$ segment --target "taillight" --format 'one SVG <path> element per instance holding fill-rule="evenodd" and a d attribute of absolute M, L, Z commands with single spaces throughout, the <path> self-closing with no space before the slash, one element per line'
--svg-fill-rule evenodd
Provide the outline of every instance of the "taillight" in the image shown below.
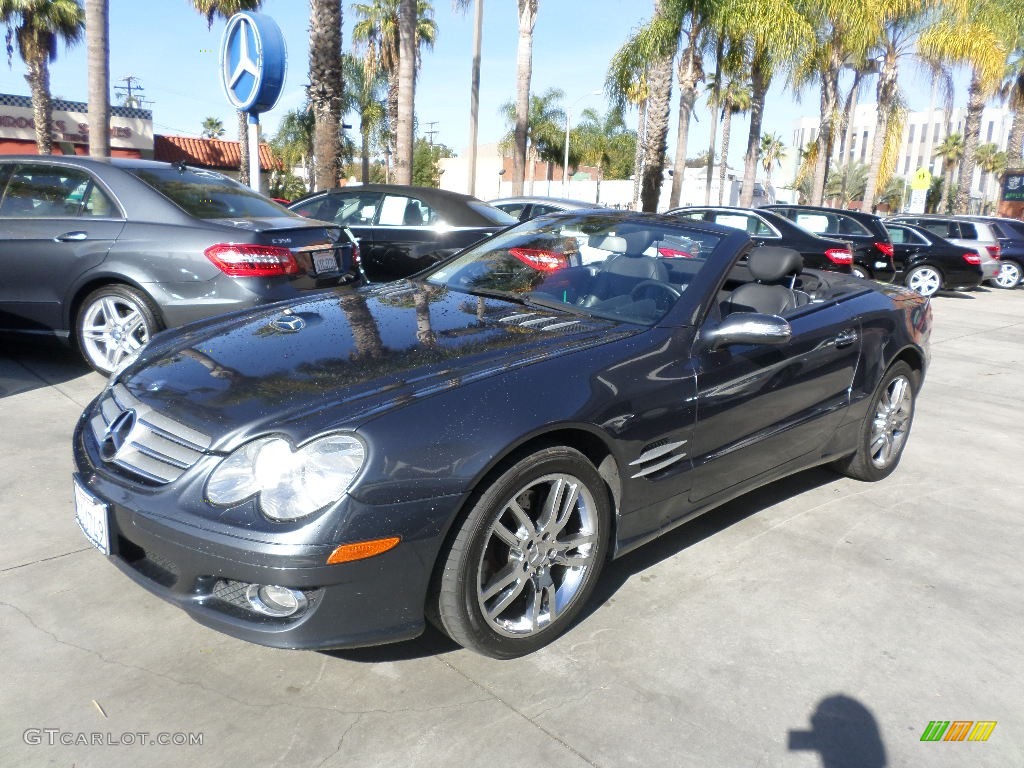
<path fill-rule="evenodd" d="M 853 261 L 853 256 L 851 251 L 847 249 L 832 248 L 826 250 L 825 254 L 828 259 L 835 264 L 843 266 L 848 265 L 852 265 Z"/>
<path fill-rule="evenodd" d="M 241 277 L 264 277 L 297 274 L 300 270 L 293 254 L 288 248 L 277 246 L 254 244 L 216 244 L 206 249 L 204 253 L 211 262 L 227 275 Z"/>
<path fill-rule="evenodd" d="M 534 269 L 543 272 L 554 272 L 568 267 L 568 258 L 563 254 L 547 250 L 530 248 L 513 247 L 508 250 L 512 256 Z"/>
<path fill-rule="evenodd" d="M 997 244 L 992 245 L 987 245 L 985 246 L 990 255 L 994 259 L 999 259 L 1001 254 L 1001 247 Z"/>
<path fill-rule="evenodd" d="M 358 268 L 361 264 L 361 254 L 359 246 L 357 242 L 353 240 L 352 243 L 352 266 Z"/>
<path fill-rule="evenodd" d="M 980 255 L 976 252 L 969 252 L 963 254 L 963 260 L 967 263 L 973 265 L 980 265 L 982 262 Z"/>
<path fill-rule="evenodd" d="M 667 258 L 693 258 L 697 255 L 691 251 L 690 251 L 667 247 L 660 247 L 657 249 L 659 256 Z"/>
<path fill-rule="evenodd" d="M 894 249 L 892 244 L 887 242 L 883 242 L 879 241 L 874 243 L 874 246 L 885 255 L 891 259 L 894 255 Z"/>

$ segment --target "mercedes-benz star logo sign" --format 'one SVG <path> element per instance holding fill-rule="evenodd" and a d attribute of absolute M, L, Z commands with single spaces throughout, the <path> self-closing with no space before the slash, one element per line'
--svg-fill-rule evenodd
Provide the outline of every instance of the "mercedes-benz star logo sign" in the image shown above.
<path fill-rule="evenodd" d="M 302 318 L 295 315 L 286 314 L 278 317 L 271 323 L 272 327 L 281 332 L 288 333 L 298 332 L 304 328 L 306 324 Z"/>
<path fill-rule="evenodd" d="M 130 408 L 117 416 L 106 428 L 101 446 L 101 454 L 103 459 L 108 462 L 114 461 L 122 447 L 128 442 L 131 434 L 137 422 L 137 413 Z"/>
<path fill-rule="evenodd" d="M 250 41 L 256 39 L 257 32 L 253 23 L 248 17 L 242 16 L 237 23 L 237 39 L 239 40 L 238 61 L 228 77 L 228 87 L 236 96 L 242 102 L 248 101 L 255 85 L 251 86 L 248 93 L 240 93 L 238 87 L 244 75 L 248 75 L 253 79 L 254 84 L 258 84 L 261 74 L 257 61 L 253 59 L 250 50 Z"/>

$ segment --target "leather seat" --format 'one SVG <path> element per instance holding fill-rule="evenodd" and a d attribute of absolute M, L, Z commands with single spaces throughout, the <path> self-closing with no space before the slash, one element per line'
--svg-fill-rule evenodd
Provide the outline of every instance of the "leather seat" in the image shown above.
<path fill-rule="evenodd" d="M 803 269 L 803 257 L 796 251 L 788 248 L 772 246 L 763 246 L 751 250 L 747 266 L 755 282 L 742 285 L 735 289 L 726 300 L 725 313 L 742 312 L 752 312 L 775 315 L 781 315 L 806 302 L 800 300 L 793 288 L 796 278 Z"/>
<path fill-rule="evenodd" d="M 616 252 L 603 263 L 595 276 L 590 293 L 577 302 L 587 307 L 606 302 L 628 302 L 631 289 L 644 280 L 655 280 L 667 283 L 669 277 L 668 270 L 658 258 L 643 254 L 652 241 L 651 233 L 644 231 L 636 231 L 614 236 L 592 237 L 589 246 Z"/>

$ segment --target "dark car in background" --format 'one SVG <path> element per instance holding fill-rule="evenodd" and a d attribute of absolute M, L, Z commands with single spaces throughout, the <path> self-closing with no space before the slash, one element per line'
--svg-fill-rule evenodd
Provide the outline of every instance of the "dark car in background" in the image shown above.
<path fill-rule="evenodd" d="M 1000 269 L 993 282 L 996 286 L 1006 289 L 1012 289 L 1024 282 L 1024 221 L 1009 218 L 986 216 L 963 216 L 967 221 L 979 221 L 988 224 L 1001 247 L 999 253 Z"/>
<path fill-rule="evenodd" d="M 109 374 L 125 356 L 140 348 L 156 331 L 230 311 L 295 297 L 306 291 L 362 282 L 356 243 L 341 227 L 308 221 L 224 175 L 207 170 L 144 160 L 9 156 L 0 160 L 0 332 L 56 336 L 73 341 L 93 369 Z"/>
<path fill-rule="evenodd" d="M 764 207 L 785 217 L 805 229 L 821 236 L 843 239 L 853 244 L 854 260 L 852 271 L 860 277 L 871 278 L 888 282 L 894 280 L 896 270 L 893 260 L 894 254 L 891 240 L 881 217 L 867 212 L 855 211 L 817 206 L 788 204 L 778 204 Z"/>
<path fill-rule="evenodd" d="M 358 240 L 364 268 L 370 279 L 379 280 L 409 276 L 444 259 L 458 251 L 515 223 L 516 219 L 472 196 L 431 188 L 396 185 L 369 184 L 343 187 L 310 195 L 293 202 L 288 209 L 305 217 L 336 224 L 352 231 Z"/>
<path fill-rule="evenodd" d="M 234 315 L 155 338 L 84 411 L 73 436 L 76 516 L 86 538 L 129 578 L 209 627 L 246 640 L 275 647 L 320 649 L 367 645 L 416 637 L 430 620 L 461 645 L 497 658 L 521 657 L 557 639 L 583 611 L 607 562 L 746 492 L 801 470 L 824 464 L 859 480 L 879 481 L 895 471 L 910 437 L 917 396 L 926 374 L 932 315 L 929 300 L 903 288 L 807 268 L 791 248 L 751 247 L 750 237 L 735 228 L 647 214 L 590 211 L 539 217 L 492 237 L 417 277 Z M 572 258 L 581 238 L 608 257 L 580 265 Z M 699 244 L 689 258 L 660 255 L 684 242 Z M 104 601 L 81 610 L 118 610 L 117 601 Z"/>
<path fill-rule="evenodd" d="M 973 249 L 952 243 L 927 230 L 913 225 L 887 222 L 885 226 L 893 244 L 896 280 L 925 296 L 931 296 L 941 289 L 967 289 L 977 287 L 982 282 L 983 274 L 980 255 Z"/>
<path fill-rule="evenodd" d="M 955 244 L 972 248 L 980 254 L 984 280 L 995 280 L 1001 272 L 1001 247 L 994 228 L 982 219 L 971 219 L 955 215 L 927 214 L 901 214 L 887 219 L 887 222 L 905 223 L 920 227 Z"/>
<path fill-rule="evenodd" d="M 595 203 L 570 199 L 538 196 L 520 196 L 491 200 L 489 204 L 505 212 L 520 222 L 529 220 L 543 214 L 592 209 L 601 209 L 606 207 Z"/>
<path fill-rule="evenodd" d="M 684 219 L 709 222 L 742 230 L 747 233 L 755 244 L 781 246 L 794 249 L 801 254 L 804 264 L 810 268 L 850 273 L 854 257 L 850 244 L 843 240 L 818 236 L 803 229 L 779 214 L 762 208 L 752 209 L 722 206 L 705 207 L 689 206 L 668 211 L 666 215 Z"/>

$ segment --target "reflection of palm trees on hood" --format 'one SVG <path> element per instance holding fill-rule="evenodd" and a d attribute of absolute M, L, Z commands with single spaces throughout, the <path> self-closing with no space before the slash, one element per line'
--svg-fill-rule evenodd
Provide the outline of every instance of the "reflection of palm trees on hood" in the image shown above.
<path fill-rule="evenodd" d="M 384 357 L 384 350 L 379 328 L 367 305 L 365 296 L 357 292 L 347 292 L 340 295 L 339 303 L 345 315 L 352 333 L 355 348 L 351 356 L 352 361 L 371 360 L 376 360 Z"/>

